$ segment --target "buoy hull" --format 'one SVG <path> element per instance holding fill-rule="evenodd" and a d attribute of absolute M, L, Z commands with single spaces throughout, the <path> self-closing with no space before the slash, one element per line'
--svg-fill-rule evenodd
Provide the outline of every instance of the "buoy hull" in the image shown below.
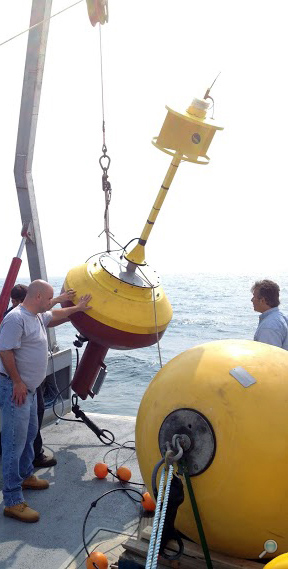
<path fill-rule="evenodd" d="M 179 409 L 191 409 L 200 413 L 211 425 L 215 436 L 216 452 L 207 469 L 191 479 L 209 548 L 236 557 L 256 559 L 263 550 L 263 544 L 271 538 L 277 542 L 276 556 L 288 550 L 288 481 L 287 477 L 288 461 L 288 423 L 287 418 L 288 390 L 287 385 L 288 353 L 282 349 L 256 342 L 233 340 L 225 340 L 198 346 L 179 355 L 163 367 L 150 384 L 140 404 L 136 426 L 136 442 L 137 456 L 144 481 L 151 493 L 151 477 L 154 465 L 160 460 L 159 435 L 163 423 L 168 415 Z M 185 488 L 185 500 L 179 509 L 176 521 L 177 528 L 199 544 L 199 537 L 188 495 Z M 255 383 L 246 388 L 229 373 L 238 366 L 242 368 L 255 378 Z"/>
<path fill-rule="evenodd" d="M 89 314 L 79 312 L 71 316 L 70 319 L 77 330 L 92 341 L 105 347 L 109 348 L 122 350 L 136 348 L 146 347 L 155 344 L 157 341 L 157 334 L 137 334 L 116 329 L 106 325 L 90 317 Z M 158 335 L 159 339 L 163 336 L 165 330 L 161 330 Z"/>

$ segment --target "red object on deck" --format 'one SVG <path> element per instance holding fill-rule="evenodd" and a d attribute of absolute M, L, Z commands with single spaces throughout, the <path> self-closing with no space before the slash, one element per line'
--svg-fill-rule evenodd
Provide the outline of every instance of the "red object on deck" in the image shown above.
<path fill-rule="evenodd" d="M 16 280 L 22 261 L 20 257 L 13 257 L 6 279 L 1 292 L 0 299 L 0 323 L 2 322 L 4 314 L 8 307 L 10 298 L 11 290 L 15 284 Z"/>

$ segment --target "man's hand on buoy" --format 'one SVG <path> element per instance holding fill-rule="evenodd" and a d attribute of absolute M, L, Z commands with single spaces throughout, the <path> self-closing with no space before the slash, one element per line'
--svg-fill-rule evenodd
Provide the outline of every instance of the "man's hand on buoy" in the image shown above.
<path fill-rule="evenodd" d="M 73 289 L 68 289 L 68 290 L 62 293 L 59 297 L 61 299 L 60 302 L 70 301 L 73 302 L 74 297 L 76 293 L 75 292 Z"/>
<path fill-rule="evenodd" d="M 92 308 L 92 306 L 87 306 L 87 303 L 92 299 L 92 295 L 88 294 L 85 295 L 80 297 L 80 299 L 76 306 L 77 307 L 79 311 L 84 311 L 88 310 Z"/>

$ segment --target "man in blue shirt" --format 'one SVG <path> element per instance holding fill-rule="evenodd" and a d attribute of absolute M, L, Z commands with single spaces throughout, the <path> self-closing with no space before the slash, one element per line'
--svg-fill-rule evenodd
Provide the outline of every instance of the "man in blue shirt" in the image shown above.
<path fill-rule="evenodd" d="M 266 279 L 261 281 L 256 281 L 250 290 L 253 294 L 251 301 L 256 312 L 260 312 L 259 323 L 253 339 L 260 342 L 269 344 L 288 350 L 288 318 L 278 309 L 280 302 L 279 297 L 280 289 L 277 283 Z"/>

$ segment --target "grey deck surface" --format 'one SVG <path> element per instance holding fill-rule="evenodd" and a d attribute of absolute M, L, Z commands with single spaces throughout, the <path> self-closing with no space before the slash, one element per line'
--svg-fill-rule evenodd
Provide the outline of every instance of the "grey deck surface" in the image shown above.
<path fill-rule="evenodd" d="M 53 452 L 57 458 L 58 464 L 53 468 L 37 470 L 37 475 L 50 481 L 49 489 L 41 491 L 26 490 L 24 496 L 30 506 L 40 512 L 41 517 L 39 523 L 27 524 L 4 517 L 0 511 L 0 569 L 33 569 L 37 567 L 44 569 L 55 569 L 80 566 L 83 562 L 83 553 L 81 563 L 71 562 L 82 550 L 82 524 L 92 501 L 107 491 L 120 486 L 110 475 L 104 480 L 96 479 L 93 470 L 95 463 L 103 461 L 108 450 L 115 447 L 104 446 L 86 425 L 61 421 L 58 425 L 54 423 L 43 428 L 42 432 L 45 448 Z M 130 500 L 124 492 L 115 492 L 101 500 L 90 513 L 86 527 L 86 537 L 93 545 L 100 541 L 101 528 L 113 529 L 124 534 L 136 534 L 141 507 Z M 101 428 L 111 430 L 119 444 L 134 440 L 135 418 L 95 414 L 86 414 Z M 123 449 L 118 452 L 112 452 L 107 455 L 105 461 L 113 471 L 117 460 L 118 467 L 124 462 L 132 471 L 132 481 L 142 482 L 135 452 Z M 104 532 L 106 539 L 114 536 Z M 72 413 L 64 418 L 75 418 Z M 141 486 L 130 486 L 141 491 Z M 3 500 L 1 491 L 1 506 L 3 511 Z"/>

